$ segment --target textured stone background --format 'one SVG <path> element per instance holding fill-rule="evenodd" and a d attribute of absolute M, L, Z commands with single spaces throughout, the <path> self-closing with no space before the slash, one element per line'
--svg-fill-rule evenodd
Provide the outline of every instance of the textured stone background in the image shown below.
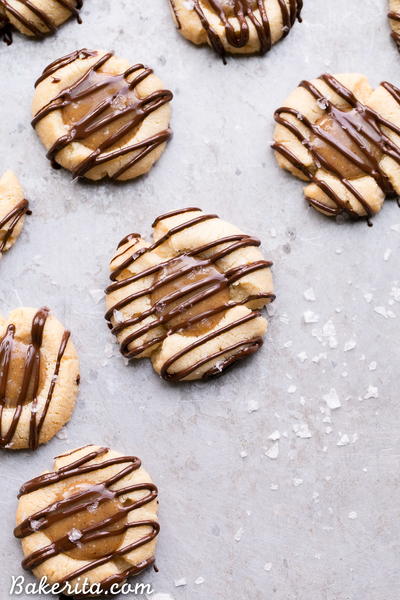
<path fill-rule="evenodd" d="M 272 137 L 272 113 L 301 78 L 311 78 L 323 72 L 361 71 L 375 84 L 386 78 L 399 85 L 400 58 L 389 36 L 385 0 L 305 0 L 304 23 L 264 58 L 230 60 L 225 67 L 209 50 L 193 47 L 175 32 L 165 0 L 86 0 L 82 27 L 70 21 L 56 36 L 36 44 L 16 35 L 13 47 L 1 47 L 0 169 L 14 168 L 25 186 L 34 211 L 17 246 L 1 263 L 0 310 L 5 313 L 17 305 L 49 305 L 71 330 L 82 360 L 82 387 L 75 415 L 66 429 L 66 439 L 56 439 L 35 453 L 0 453 L 1 492 L 0 596 L 8 599 L 9 577 L 20 573 L 21 548 L 12 535 L 17 490 L 22 482 L 49 466 L 53 455 L 89 442 L 105 443 L 127 453 L 138 453 L 160 487 L 162 531 L 158 556 L 159 574 L 148 572 L 142 580 L 152 582 L 156 593 L 179 600 L 397 600 L 400 596 L 399 555 L 399 406 L 396 379 L 400 356 L 399 254 L 400 240 L 400 210 L 389 200 L 371 230 L 364 224 L 337 224 L 308 209 L 302 198 L 302 184 L 278 170 L 267 144 Z M 130 231 L 148 232 L 155 215 L 188 204 L 214 211 L 262 239 L 266 255 L 272 258 L 278 298 L 271 316 L 268 341 L 257 356 L 217 381 L 174 387 L 160 381 L 146 361 L 126 368 L 103 320 L 103 302 L 94 300 L 107 283 L 108 260 L 117 242 Z M 175 93 L 173 121 L 174 138 L 161 160 L 148 177 L 126 185 L 72 183 L 68 172 L 52 170 L 28 122 L 33 83 L 45 65 L 60 56 L 82 46 L 110 48 L 134 62 L 148 62 Z M 334 387 L 343 405 L 330 415 L 323 397 Z M 316 312 L 318 323 L 304 324 L 304 311 Z M 302 294 L 312 286 L 317 301 L 307 301 Z M 268 436 L 279 430 L 278 447 Z M 177 588 L 174 581 L 184 578 L 188 585 Z"/>

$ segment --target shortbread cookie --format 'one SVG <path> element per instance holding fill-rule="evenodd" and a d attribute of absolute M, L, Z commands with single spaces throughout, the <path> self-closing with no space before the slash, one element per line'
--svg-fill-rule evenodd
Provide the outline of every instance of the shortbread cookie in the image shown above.
<path fill-rule="evenodd" d="M 21 233 L 26 215 L 29 211 L 29 203 L 24 197 L 24 192 L 15 174 L 11 171 L 6 171 L 0 178 L 0 255 L 11 248 Z"/>
<path fill-rule="evenodd" d="M 49 65 L 36 83 L 36 91 L 33 102 L 33 125 L 48 152 L 47 157 L 56 165 L 60 165 L 71 171 L 74 176 L 97 180 L 107 177 L 117 180 L 129 180 L 148 172 L 161 155 L 171 134 L 169 127 L 171 92 L 163 89 L 163 85 L 150 68 L 140 64 L 132 66 L 125 60 L 115 57 L 112 52 L 84 50 L 69 54 Z"/>
<path fill-rule="evenodd" d="M 0 318 L 0 447 L 12 449 L 30 448 L 34 449 L 50 440 L 70 418 L 74 408 L 79 382 L 79 364 L 75 348 L 70 338 L 70 334 L 50 312 L 48 308 L 35 309 L 31 308 L 20 308 L 11 312 L 7 319 Z"/>
<path fill-rule="evenodd" d="M 400 0 L 389 0 L 390 11 L 388 15 L 390 20 L 390 24 L 392 29 L 392 37 L 396 43 L 400 51 Z"/>
<path fill-rule="evenodd" d="M 83 0 L 0 0 L 0 36 L 3 35 L 5 41 L 9 44 L 12 42 L 11 32 L 13 27 L 21 33 L 29 37 L 42 38 L 55 32 L 60 25 L 73 16 L 74 16 L 80 24 L 81 20 L 79 12 L 83 4 Z"/>
<path fill-rule="evenodd" d="M 365 217 L 369 219 L 382 208 L 385 197 L 393 197 L 400 193 L 400 89 L 385 81 L 374 91 L 365 76 L 358 74 L 342 74 L 334 76 L 325 74 L 310 82 L 304 80 L 275 113 L 276 126 L 273 145 L 279 165 L 305 181 L 311 182 L 305 188 L 306 199 L 316 209 L 330 217 L 345 212 L 352 218 Z"/>
<path fill-rule="evenodd" d="M 133 456 L 126 456 L 104 447 L 90 445 L 56 457 L 53 472 L 48 472 L 24 484 L 20 491 L 14 535 L 21 540 L 24 555 L 23 568 L 32 570 L 37 578 L 47 577 L 47 583 L 82 587 L 85 579 L 94 591 L 101 589 L 106 593 L 113 585 L 112 592 L 129 577 L 138 574 L 155 562 L 155 551 L 159 526 L 157 519 L 157 490 L 146 471 L 142 468 L 140 459 Z"/>
<path fill-rule="evenodd" d="M 302 0 L 169 0 L 176 25 L 184 37 L 196 44 L 201 45 L 208 43 L 217 53 L 223 57 L 228 53 L 233 54 L 264 54 L 271 49 L 272 45 L 287 35 L 297 19 L 301 21 Z"/>
<path fill-rule="evenodd" d="M 186 208 L 158 217 L 153 224 L 153 244 L 148 243 L 137 234 L 131 234 L 122 240 L 111 263 L 111 278 L 113 282 L 107 289 L 107 320 L 121 346 L 121 352 L 127 359 L 149 357 L 155 370 L 165 379 L 171 381 L 199 379 L 219 374 L 235 362 L 257 351 L 261 346 L 268 322 L 257 311 L 274 298 L 270 268 L 272 263 L 263 259 L 259 240 L 243 233 L 236 227 L 211 214 L 206 214 L 197 208 Z"/>

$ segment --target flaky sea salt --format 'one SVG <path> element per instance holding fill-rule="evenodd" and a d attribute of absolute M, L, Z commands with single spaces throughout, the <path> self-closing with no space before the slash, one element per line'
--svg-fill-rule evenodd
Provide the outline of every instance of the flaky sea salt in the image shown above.
<path fill-rule="evenodd" d="M 327 405 L 330 410 L 335 410 L 341 407 L 342 405 L 335 388 L 331 388 L 329 392 L 323 396 L 323 400 L 325 401 Z"/>
<path fill-rule="evenodd" d="M 304 439 L 308 439 L 312 437 L 312 433 L 311 433 L 307 424 L 305 423 L 301 423 L 303 424 L 293 424 L 292 428 L 297 437 Z"/>
<path fill-rule="evenodd" d="M 309 288 L 303 292 L 304 297 L 307 301 L 314 302 L 316 299 L 315 293 L 313 288 Z"/>
<path fill-rule="evenodd" d="M 258 411 L 259 407 L 259 403 L 255 400 L 253 399 L 248 402 L 248 412 L 251 413 Z"/>
<path fill-rule="evenodd" d="M 348 435 L 346 434 L 342 434 L 336 445 L 342 447 L 340 446 L 345 446 L 350 444 L 350 439 Z"/>
<path fill-rule="evenodd" d="M 182 587 L 187 585 L 187 582 L 185 578 L 180 578 L 182 579 L 175 580 L 174 583 L 175 587 Z"/>
<path fill-rule="evenodd" d="M 71 542 L 75 542 L 81 539 L 83 534 L 82 533 L 81 531 L 75 528 L 72 528 L 70 532 L 68 533 L 68 537 Z"/>
<path fill-rule="evenodd" d="M 280 443 L 276 442 L 265 452 L 265 454 L 268 458 L 272 460 L 276 460 L 279 456 L 279 444 Z"/>
<path fill-rule="evenodd" d="M 378 399 L 379 397 L 379 395 L 378 388 L 374 386 L 370 385 L 369 386 L 365 395 L 364 394 L 364 399 Z"/>
<path fill-rule="evenodd" d="M 264 566 L 264 570 L 267 572 L 270 572 L 272 569 L 272 564 L 271 562 L 267 562 Z"/>
<path fill-rule="evenodd" d="M 303 318 L 305 323 L 308 324 L 318 323 L 319 321 L 319 316 L 315 313 L 312 311 L 305 311 L 303 314 Z"/>

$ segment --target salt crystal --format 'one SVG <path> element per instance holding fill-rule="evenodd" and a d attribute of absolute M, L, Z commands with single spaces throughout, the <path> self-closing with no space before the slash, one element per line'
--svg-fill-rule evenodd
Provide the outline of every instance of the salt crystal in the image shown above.
<path fill-rule="evenodd" d="M 351 511 L 350 513 L 349 511 L 348 518 L 354 520 L 355 518 L 356 520 L 358 516 L 357 512 L 353 511 Z"/>
<path fill-rule="evenodd" d="M 195 583 L 196 585 L 200 585 L 204 583 L 205 581 L 204 577 L 200 576 L 195 580 L 194 584 Z"/>
<path fill-rule="evenodd" d="M 293 485 L 296 487 L 298 487 L 303 484 L 303 479 L 299 478 L 294 478 L 293 481 Z"/>
<path fill-rule="evenodd" d="M 369 385 L 368 389 L 365 395 L 364 394 L 364 399 L 375 399 L 379 398 L 379 395 L 378 388 L 371 385 Z"/>
<path fill-rule="evenodd" d="M 36 520 L 34 519 L 30 519 L 29 522 L 30 527 L 34 532 L 39 530 L 41 526 L 45 523 L 45 520 L 43 519 Z"/>
<path fill-rule="evenodd" d="M 288 390 L 287 390 L 289 394 L 292 394 L 296 392 L 297 388 L 295 385 L 290 385 L 292 386 L 289 386 Z"/>
<path fill-rule="evenodd" d="M 319 316 L 313 312 L 311 311 L 305 311 L 303 314 L 303 318 L 305 323 L 307 324 L 316 323 L 319 321 Z"/>
<path fill-rule="evenodd" d="M 292 428 L 297 437 L 304 439 L 308 439 L 312 437 L 312 435 L 309 429 L 307 424 L 303 423 L 301 424 L 293 424 Z"/>
<path fill-rule="evenodd" d="M 103 299 L 104 295 L 104 290 L 102 289 L 91 289 L 89 293 L 96 304 L 97 304 Z"/>
<path fill-rule="evenodd" d="M 270 572 L 272 568 L 272 563 L 268 562 L 264 565 L 264 569 L 266 572 Z"/>
<path fill-rule="evenodd" d="M 269 459 L 274 460 L 278 458 L 279 454 L 279 444 L 280 443 L 276 442 L 265 452 L 265 454 Z"/>
<path fill-rule="evenodd" d="M 240 542 L 241 539 L 244 532 L 244 530 L 241 526 L 236 533 L 234 537 L 234 538 L 236 542 Z"/>
<path fill-rule="evenodd" d="M 240 457 L 244 459 L 244 457 L 245 459 L 248 455 L 247 451 L 243 450 L 240 453 Z"/>
<path fill-rule="evenodd" d="M 391 256 L 392 252 L 392 250 L 390 249 L 386 249 L 385 253 L 384 254 L 384 261 L 388 261 Z"/>
<path fill-rule="evenodd" d="M 258 411 L 259 407 L 259 403 L 255 400 L 250 400 L 248 403 L 248 412 L 251 413 Z"/>
<path fill-rule="evenodd" d="M 121 323 L 124 321 L 124 317 L 121 311 L 115 310 L 113 312 L 113 316 L 116 321 L 116 322 Z"/>
<path fill-rule="evenodd" d="M 382 316 L 385 318 L 389 317 L 388 316 L 386 308 L 382 306 L 378 306 L 374 308 L 374 312 L 375 312 L 381 316 Z"/>
<path fill-rule="evenodd" d="M 356 346 L 357 345 L 355 340 L 351 339 L 346 342 L 344 346 L 344 351 L 347 352 L 355 348 Z"/>
<path fill-rule="evenodd" d="M 348 435 L 343 433 L 337 443 L 337 446 L 345 446 L 349 444 L 350 444 L 350 439 Z"/>
<path fill-rule="evenodd" d="M 278 441 L 280 439 L 281 435 L 279 431 L 277 430 L 270 434 L 271 435 L 267 438 L 270 440 L 274 441 Z"/>
<path fill-rule="evenodd" d="M 70 532 L 68 533 L 68 537 L 71 542 L 75 542 L 81 539 L 82 535 L 83 535 L 81 531 L 75 528 L 72 528 Z"/>
<path fill-rule="evenodd" d="M 308 288 L 308 289 L 304 291 L 304 297 L 307 301 L 314 302 L 316 299 L 315 293 L 313 289 L 314 288 Z"/>
<path fill-rule="evenodd" d="M 376 361 L 372 361 L 369 365 L 369 367 L 368 367 L 370 371 L 375 371 L 377 367 L 377 363 Z"/>
<path fill-rule="evenodd" d="M 279 489 L 279 485 L 277 484 L 271 484 L 270 487 L 271 491 L 277 491 Z"/>
<path fill-rule="evenodd" d="M 318 107 L 323 110 L 325 110 L 328 108 L 329 104 L 328 100 L 324 98 L 320 98 L 316 100 Z"/>
<path fill-rule="evenodd" d="M 369 303 L 372 301 L 373 297 L 374 296 L 370 293 L 366 293 L 364 294 L 364 298 L 368 304 Z"/>
<path fill-rule="evenodd" d="M 400 233 L 400 223 L 398 224 L 392 225 L 390 229 L 393 231 Z"/>
<path fill-rule="evenodd" d="M 185 578 L 181 578 L 183 579 L 175 580 L 174 583 L 175 587 L 182 587 L 187 585 L 187 582 Z"/>
<path fill-rule="evenodd" d="M 298 359 L 303 363 L 308 359 L 308 357 L 307 353 L 303 351 L 297 355 Z"/>
<path fill-rule="evenodd" d="M 336 388 L 331 388 L 329 392 L 323 396 L 323 399 L 326 403 L 329 409 L 334 410 L 335 410 L 341 407 L 341 402 L 335 389 Z"/>

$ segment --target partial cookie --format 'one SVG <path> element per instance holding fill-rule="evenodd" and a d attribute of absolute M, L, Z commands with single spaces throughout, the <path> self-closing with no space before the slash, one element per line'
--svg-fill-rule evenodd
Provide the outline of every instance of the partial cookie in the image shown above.
<path fill-rule="evenodd" d="M 165 379 L 171 381 L 200 379 L 219 374 L 239 360 L 257 351 L 262 345 L 267 323 L 257 310 L 274 299 L 271 271 L 271 262 L 264 260 L 258 239 L 243 233 L 236 227 L 211 214 L 206 214 L 197 208 L 187 208 L 158 217 L 153 224 L 153 244 L 148 243 L 138 234 L 131 234 L 122 240 L 111 263 L 111 278 L 113 282 L 106 290 L 107 313 L 106 318 L 121 346 L 121 352 L 127 359 L 149 357 L 155 370 Z"/>
<path fill-rule="evenodd" d="M 171 92 L 163 89 L 163 85 L 150 68 L 140 64 L 132 66 L 126 60 L 115 57 L 112 52 L 84 50 L 70 54 L 57 60 L 46 68 L 37 82 L 32 109 L 33 119 L 32 123 L 48 152 L 47 156 L 55 166 L 60 165 L 72 172 L 74 176 L 97 180 L 107 177 L 116 180 L 129 180 L 148 172 L 161 155 L 171 135 L 169 127 Z"/>
<path fill-rule="evenodd" d="M 15 174 L 11 171 L 6 171 L 0 178 L 0 255 L 11 248 L 21 233 L 26 215 L 29 210 L 29 203 L 24 197 L 24 192 Z"/>
<path fill-rule="evenodd" d="M 388 14 L 389 19 L 392 30 L 392 37 L 396 43 L 400 51 L 400 0 L 389 0 L 390 11 Z"/>
<path fill-rule="evenodd" d="M 42 38 L 55 32 L 60 25 L 73 16 L 81 23 L 79 11 L 83 5 L 83 0 L 0 0 L 0 37 L 2 34 L 7 44 L 12 43 L 12 28 L 17 29 L 21 33 L 29 37 Z"/>
<path fill-rule="evenodd" d="M 34 449 L 50 440 L 71 417 L 75 404 L 79 381 L 79 364 L 75 348 L 70 338 L 70 334 L 50 312 L 48 308 L 35 309 L 31 308 L 20 308 L 11 312 L 7 319 L 0 318 L 0 447 L 16 450 L 24 448 Z"/>
<path fill-rule="evenodd" d="M 381 210 L 385 197 L 396 197 L 400 192 L 400 89 L 385 81 L 374 91 L 365 76 L 358 74 L 343 74 L 334 76 L 325 74 L 310 82 L 304 80 L 275 113 L 276 125 L 273 145 L 279 165 L 301 179 L 310 182 L 305 188 L 305 196 L 310 205 L 328 216 L 334 216 L 345 212 L 353 219 L 364 217 L 368 219 Z"/>
<path fill-rule="evenodd" d="M 297 19 L 301 21 L 302 0 L 169 0 L 176 25 L 184 37 L 197 45 L 209 44 L 217 53 L 223 57 L 227 54 L 265 54 L 280 39 L 286 37 Z"/>
<path fill-rule="evenodd" d="M 88 586 L 100 585 L 102 590 L 106 592 L 114 585 L 112 592 L 129 577 L 138 574 L 155 562 L 155 551 L 159 526 L 157 519 L 157 490 L 146 471 L 142 468 L 140 459 L 133 456 L 126 456 L 104 447 L 90 445 L 56 457 L 53 472 L 47 472 L 24 484 L 20 491 L 14 535 L 21 540 L 24 555 L 23 568 L 32 570 L 37 578 L 47 577 L 48 583 L 83 587 L 85 580 Z"/>

